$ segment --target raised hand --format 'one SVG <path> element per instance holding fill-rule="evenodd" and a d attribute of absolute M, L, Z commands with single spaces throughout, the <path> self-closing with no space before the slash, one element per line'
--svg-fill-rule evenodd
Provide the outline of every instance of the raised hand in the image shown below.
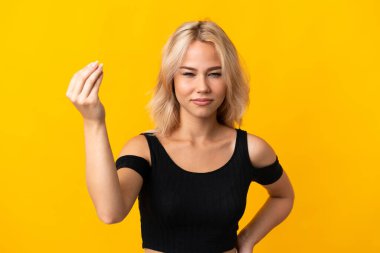
<path fill-rule="evenodd" d="M 98 95 L 99 88 L 103 77 L 103 63 L 98 64 L 98 60 L 89 64 L 74 74 L 70 82 L 66 95 L 71 101 L 74 105 L 79 111 L 85 121 L 96 122 L 101 122 L 105 120 L 105 110 L 103 105 L 100 101 Z"/>

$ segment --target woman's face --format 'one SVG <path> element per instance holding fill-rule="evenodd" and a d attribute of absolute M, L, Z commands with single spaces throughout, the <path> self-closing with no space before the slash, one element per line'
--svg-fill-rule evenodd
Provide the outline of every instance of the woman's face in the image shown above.
<path fill-rule="evenodd" d="M 221 63 L 216 51 L 213 43 L 208 42 L 194 41 L 187 50 L 183 61 L 174 77 L 174 85 L 176 97 L 181 107 L 181 113 L 184 111 L 198 117 L 205 117 L 216 116 L 217 108 L 223 103 L 226 93 L 226 85 L 222 76 L 221 69 Z M 202 99 L 204 98 L 212 100 L 207 104 L 194 101 L 194 99 Z"/>

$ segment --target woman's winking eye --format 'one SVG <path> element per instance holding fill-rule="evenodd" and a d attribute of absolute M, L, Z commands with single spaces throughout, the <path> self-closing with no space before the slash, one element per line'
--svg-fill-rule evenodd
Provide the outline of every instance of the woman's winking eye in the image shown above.
<path fill-rule="evenodd" d="M 221 75 L 221 73 L 213 72 L 215 73 L 210 73 L 209 75 L 216 77 L 220 77 Z M 190 72 L 184 72 L 182 75 L 190 77 L 190 76 L 194 76 L 194 74 Z"/>

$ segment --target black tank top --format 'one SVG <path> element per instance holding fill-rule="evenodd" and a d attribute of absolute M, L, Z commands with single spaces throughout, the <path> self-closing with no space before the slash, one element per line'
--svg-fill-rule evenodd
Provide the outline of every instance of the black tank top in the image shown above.
<path fill-rule="evenodd" d="M 237 246 L 237 240 L 238 222 L 245 212 L 247 194 L 251 181 L 255 181 L 261 184 L 268 184 L 277 181 L 283 172 L 276 155 L 276 161 L 267 167 L 258 169 L 252 166 L 249 158 L 247 140 L 247 132 L 239 128 L 236 132 L 236 142 L 233 154 L 223 166 L 210 172 L 193 172 L 185 170 L 177 165 L 170 157 L 162 145 L 153 133 L 142 133 L 146 138 L 150 149 L 151 165 L 144 158 L 131 155 L 126 155 L 118 158 L 116 162 L 117 169 L 127 167 L 136 170 L 143 178 L 143 185 L 138 197 L 141 223 L 142 247 L 169 253 L 219 253 L 230 250 Z"/>

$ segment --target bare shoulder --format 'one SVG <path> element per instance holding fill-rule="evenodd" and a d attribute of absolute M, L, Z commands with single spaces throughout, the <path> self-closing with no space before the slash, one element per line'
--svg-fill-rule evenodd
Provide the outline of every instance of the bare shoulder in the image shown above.
<path fill-rule="evenodd" d="M 117 172 L 120 184 L 123 199 L 125 208 L 123 220 L 127 216 L 135 202 L 142 187 L 144 178 L 140 173 L 134 169 L 118 169 Z M 117 159 L 125 155 L 133 155 L 141 157 L 148 161 L 149 164 L 151 164 L 150 159 L 150 153 L 148 144 L 145 136 L 141 134 L 138 134 L 127 140 L 120 152 Z M 128 168 L 127 166 L 124 167 Z"/>
<path fill-rule="evenodd" d="M 276 153 L 269 143 L 262 138 L 258 136 L 253 134 L 247 133 L 248 150 L 250 159 L 253 166 L 260 169 L 260 168 L 265 169 L 265 167 L 274 163 L 276 159 L 277 154 Z M 272 197 L 281 197 L 294 198 L 294 190 L 287 174 L 284 169 L 281 177 L 273 183 L 269 184 L 263 186 L 268 192 Z"/>
<path fill-rule="evenodd" d="M 251 162 L 253 166 L 258 168 L 267 166 L 268 165 L 273 163 L 276 159 L 276 154 L 274 150 L 268 142 L 262 138 L 256 135 L 247 132 L 247 138 L 249 155 Z"/>
<path fill-rule="evenodd" d="M 120 152 L 118 157 L 120 157 L 124 155 L 134 155 L 139 156 L 145 159 L 151 164 L 149 146 L 145 136 L 140 134 L 138 134 L 127 140 Z M 144 132 L 144 133 L 153 132 L 153 130 L 149 130 Z"/>

